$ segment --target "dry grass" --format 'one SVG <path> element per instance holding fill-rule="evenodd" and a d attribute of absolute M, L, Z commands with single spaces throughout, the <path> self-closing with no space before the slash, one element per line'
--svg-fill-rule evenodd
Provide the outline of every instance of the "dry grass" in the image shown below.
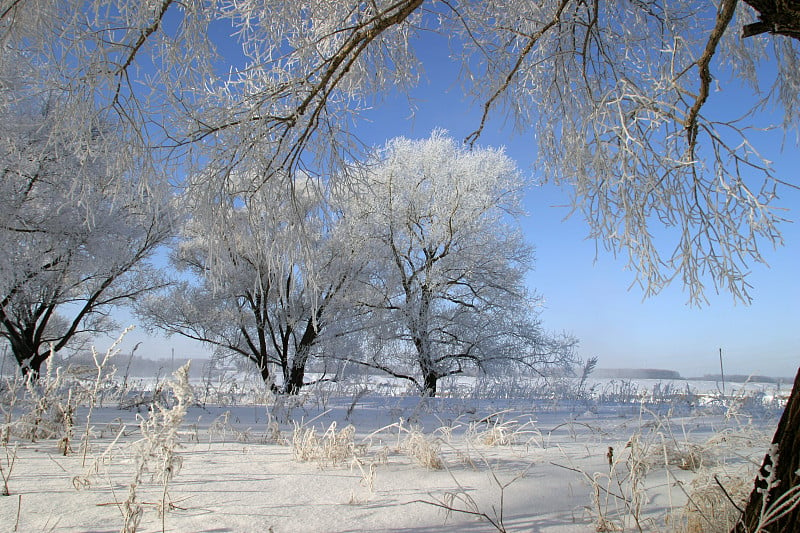
<path fill-rule="evenodd" d="M 374 461 L 367 464 L 359 458 L 354 458 L 351 463 L 351 470 L 358 469 L 360 473 L 361 477 L 358 484 L 366 489 L 366 495 L 358 497 L 355 490 L 351 491 L 350 498 L 347 503 L 350 505 L 360 505 L 366 503 L 375 494 L 375 485 L 377 465 Z"/>
<path fill-rule="evenodd" d="M 472 438 L 473 442 L 486 446 L 510 446 L 518 443 L 518 423 L 515 421 L 504 421 L 496 419 L 491 421 L 487 421 L 483 424 L 477 425 L 471 428 Z"/>
<path fill-rule="evenodd" d="M 441 455 L 441 439 L 424 433 L 416 427 L 409 427 L 400 422 L 382 428 L 365 437 L 361 443 L 355 443 L 355 426 L 349 425 L 338 431 L 336 422 L 332 422 L 330 426 L 320 435 L 314 427 L 295 424 L 291 443 L 294 457 L 298 462 L 316 462 L 323 466 L 333 466 L 354 460 L 358 461 L 368 455 L 378 435 L 392 429 L 397 429 L 397 438 L 396 445 L 391 447 L 392 452 L 402 454 L 412 459 L 417 464 L 431 470 L 439 470 L 445 467 Z M 389 452 L 389 447 L 383 446 L 372 455 L 375 464 L 385 463 Z"/>
<path fill-rule="evenodd" d="M 209 445 L 215 440 L 229 441 L 230 440 L 241 443 L 249 443 L 252 439 L 251 428 L 239 429 L 232 423 L 230 411 L 226 411 L 212 422 L 208 430 L 208 437 Z"/>
<path fill-rule="evenodd" d="M 354 458 L 363 448 L 355 444 L 355 426 L 349 425 L 337 432 L 335 420 L 323 434 L 319 435 L 314 427 L 307 427 L 295 424 L 292 441 L 292 449 L 295 460 L 302 462 L 316 462 L 323 466 L 339 464 Z"/>
<path fill-rule="evenodd" d="M 683 526 L 685 533 L 729 533 L 741 516 L 741 512 L 752 489 L 752 477 L 713 474 L 709 471 L 705 471 L 691 482 L 691 489 L 689 493 L 689 500 L 682 511 L 684 520 Z M 737 502 L 738 510 L 731 501 Z"/>
<path fill-rule="evenodd" d="M 416 429 L 410 429 L 403 440 L 400 448 L 403 453 L 420 465 L 431 470 L 440 470 L 445 467 L 440 454 L 441 447 L 438 439 L 432 438 L 428 436 Z"/>
<path fill-rule="evenodd" d="M 724 457 L 746 459 L 744 448 L 736 446 L 742 440 L 752 445 L 755 439 L 750 430 L 744 429 L 742 439 L 734 432 L 727 433 L 723 438 L 718 434 L 705 442 L 691 442 L 687 436 L 676 438 L 669 415 L 657 416 L 653 414 L 653 420 L 640 419 L 639 427 L 624 445 L 609 448 L 606 457 L 609 466 L 601 471 L 591 472 L 570 466 L 565 467 L 583 475 L 591 489 L 591 504 L 586 508 L 594 518 L 596 532 L 620 531 L 667 530 L 686 533 L 729 531 L 741 513 L 735 506 L 748 496 L 753 474 L 742 467 L 741 478 L 723 472 L 720 466 Z M 666 494 L 669 504 L 666 511 L 655 512 L 651 506 L 652 495 L 663 489 L 665 481 L 669 487 Z"/>
<path fill-rule="evenodd" d="M 669 441 L 657 446 L 653 447 L 648 460 L 652 465 L 673 466 L 683 470 L 696 472 L 702 468 L 714 467 L 719 462 L 715 456 L 713 448 L 703 445 L 686 442 Z"/>
<path fill-rule="evenodd" d="M 289 440 L 282 434 L 280 426 L 275 420 L 270 420 L 267 424 L 265 432 L 261 440 L 261 444 L 276 444 L 284 446 L 289 445 Z"/>
<path fill-rule="evenodd" d="M 728 531 L 740 514 L 736 507 L 747 497 L 753 477 L 741 463 L 763 454 L 764 438 L 754 425 L 728 423 L 724 430 L 703 422 L 672 418 L 672 412 L 657 414 L 642 407 L 638 422 L 627 417 L 613 432 L 573 419 L 555 427 L 568 426 L 569 436 L 581 446 L 566 447 L 564 454 L 570 469 L 587 479 L 591 494 L 583 501 L 597 531 L 672 531 L 686 533 Z M 503 460 L 532 460 L 528 445 L 538 445 L 537 461 L 553 452 L 548 438 L 543 439 L 530 410 L 524 415 L 491 407 L 476 417 L 476 409 L 460 405 L 450 418 L 441 419 L 448 411 L 426 413 L 439 420 L 440 427 L 431 431 L 430 418 L 422 418 L 419 405 L 411 417 L 399 418 L 409 411 L 400 409 L 389 420 L 397 420 L 359 439 L 352 424 L 340 429 L 337 424 L 310 426 L 329 410 L 302 424 L 287 425 L 293 410 L 300 409 L 308 416 L 301 399 L 275 399 L 262 433 L 256 434 L 228 411 L 203 429 L 194 428 L 194 440 L 198 441 L 198 431 L 207 431 L 208 440 L 291 445 L 295 461 L 350 467 L 354 484 L 348 503 L 355 506 L 374 499 L 379 472 L 390 456 L 407 468 L 409 463 L 431 470 L 449 470 L 450 465 L 470 482 L 476 474 L 458 468 L 459 461 L 493 478 L 497 496 L 491 503 L 471 485 L 454 480 L 455 488 L 424 501 L 450 512 L 476 516 L 503 532 L 503 499 L 517 489 L 497 477 L 507 473 Z M 127 531 L 136 531 L 144 512 L 155 505 L 162 522 L 173 501 L 168 493 L 171 479 L 179 472 L 182 458 L 175 453 L 183 412 L 173 417 L 168 394 L 152 393 L 151 418 L 159 420 L 152 428 L 139 416 L 144 439 L 132 444 L 122 438 L 131 436 L 119 417 L 91 437 L 112 441 L 101 454 L 89 448 L 89 429 L 83 431 L 89 456 L 84 475 L 72 477 L 76 489 L 88 488 L 112 464 L 125 459 L 121 451 L 132 450 L 134 474 L 126 492 L 114 497 L 114 509 L 122 508 Z M 0 491 L 15 489 L 19 466 L 11 479 L 17 438 L 57 440 L 68 453 L 71 442 L 76 442 L 74 408 L 87 406 L 90 421 L 92 404 L 100 401 L 100 378 L 80 387 L 70 387 L 69 375 L 55 371 L 35 389 L 17 379 L 0 390 L 0 445 L 7 445 L 0 452 Z M 362 395 L 356 393 L 352 402 L 343 404 L 342 413 L 353 414 Z M 800 496 L 795 490 L 786 506 L 794 504 Z M 591 436 L 583 448 L 584 427 Z M 776 513 L 765 510 L 765 522 Z M 491 465 L 484 456 L 498 459 Z"/>
<path fill-rule="evenodd" d="M 541 432 L 537 429 L 533 420 L 521 423 L 515 419 L 503 419 L 504 412 L 498 412 L 471 424 L 467 432 L 468 438 L 472 443 L 489 447 L 521 445 L 528 446 L 532 444 L 541 448 L 542 438 Z"/>

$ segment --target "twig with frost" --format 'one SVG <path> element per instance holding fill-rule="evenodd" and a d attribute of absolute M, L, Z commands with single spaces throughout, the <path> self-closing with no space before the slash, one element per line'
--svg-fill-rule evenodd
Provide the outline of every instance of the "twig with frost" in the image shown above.
<path fill-rule="evenodd" d="M 354 395 L 351 403 L 347 409 L 345 419 L 348 422 L 357 404 L 363 396 L 370 392 L 368 387 L 364 386 L 357 391 Z"/>
<path fill-rule="evenodd" d="M 133 478 L 128 487 L 128 496 L 121 506 L 124 521 L 122 533 L 135 533 L 143 514 L 143 505 L 138 499 L 138 489 L 148 472 L 152 479 L 162 486 L 159 514 L 162 521 L 162 530 L 165 530 L 165 516 L 168 509 L 167 503 L 168 487 L 171 480 L 178 472 L 182 464 L 182 459 L 176 452 L 179 442 L 179 430 L 193 397 L 188 377 L 190 363 L 188 362 L 174 373 L 175 380 L 171 383 L 175 404 L 170 408 L 159 396 L 151 406 L 148 418 L 138 417 L 143 438 L 135 444 L 136 464 Z"/>
<path fill-rule="evenodd" d="M 91 465 L 85 469 L 84 474 L 73 477 L 72 482 L 76 490 L 79 490 L 90 486 L 92 477 L 99 474 L 101 464 L 110 464 L 112 457 L 112 452 L 120 438 L 125 432 L 126 426 L 122 425 L 119 429 L 113 441 L 109 444 L 101 455 L 95 457 Z"/>
<path fill-rule="evenodd" d="M 456 485 L 455 490 L 445 492 L 441 498 L 433 496 L 431 500 L 416 500 L 410 503 L 418 502 L 444 509 L 448 518 L 451 513 L 459 513 L 478 517 L 488 521 L 499 533 L 506 533 L 505 518 L 505 490 L 518 480 L 526 476 L 532 465 L 519 472 L 506 482 L 501 482 L 495 470 L 489 462 L 483 457 L 484 462 L 489 469 L 491 479 L 499 491 L 497 504 L 491 504 L 491 514 L 481 509 L 476 501 L 458 480 L 449 468 L 444 467 Z"/>
<path fill-rule="evenodd" d="M 17 456 L 17 445 L 15 445 L 10 453 L 8 445 L 3 445 L 5 453 L 5 459 L 0 462 L 0 477 L 2 477 L 3 485 L 2 491 L 0 495 L 5 496 L 10 496 L 9 481 L 13 471 Z"/>
<path fill-rule="evenodd" d="M 116 340 L 106 351 L 102 359 L 99 358 L 99 354 L 93 345 L 91 351 L 94 364 L 95 364 L 96 374 L 92 389 L 89 396 L 89 403 L 82 445 L 83 450 L 82 467 L 86 467 L 86 459 L 90 443 L 91 433 L 91 421 L 94 408 L 96 404 L 101 385 L 104 380 L 104 375 L 106 366 L 111 359 L 121 351 L 119 347 L 125 336 L 136 326 L 128 326 L 120 335 Z"/>

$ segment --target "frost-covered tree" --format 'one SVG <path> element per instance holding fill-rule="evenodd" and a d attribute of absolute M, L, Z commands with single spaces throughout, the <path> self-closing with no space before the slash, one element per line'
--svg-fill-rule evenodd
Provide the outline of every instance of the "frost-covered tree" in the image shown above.
<path fill-rule="evenodd" d="M 51 118 L 58 112 L 59 100 L 53 99 L 40 106 L 0 110 L 0 256 L 0 337 L 6 340 L 23 373 L 37 377 L 42 364 L 50 355 L 70 346 L 82 335 L 109 332 L 117 326 L 108 317 L 111 306 L 126 303 L 161 284 L 146 260 L 171 235 L 169 197 L 161 192 L 155 199 L 152 190 L 141 190 L 135 169 L 122 169 L 115 164 L 113 131 L 99 124 L 88 146 L 60 136 L 52 127 Z"/>
<path fill-rule="evenodd" d="M 346 293 L 358 269 L 352 254 L 342 246 L 335 216 L 326 213 L 324 192 L 316 182 L 305 177 L 294 180 L 294 195 L 286 195 L 278 181 L 269 182 L 255 194 L 228 203 L 225 218 L 189 217 L 172 256 L 172 265 L 190 276 L 158 295 L 152 295 L 139 306 L 139 313 L 151 326 L 216 346 L 223 354 L 232 353 L 250 360 L 258 369 L 263 380 L 276 391 L 297 394 L 304 385 L 306 367 L 329 326 L 343 320 Z M 224 233 L 208 225 L 225 223 Z"/>
<path fill-rule="evenodd" d="M 426 140 L 394 139 L 369 159 L 347 183 L 344 214 L 350 225 L 351 237 L 369 255 L 368 285 L 361 304 L 371 311 L 372 327 L 363 353 L 351 360 L 412 381 L 424 395 L 434 396 L 439 379 L 471 370 L 489 371 L 513 363 L 539 370 L 550 364 L 566 365 L 573 362 L 572 339 L 549 337 L 544 333 L 535 315 L 536 298 L 526 292 L 524 276 L 531 267 L 532 251 L 511 218 L 519 213 L 519 199 L 524 183 L 511 160 L 502 151 L 476 148 L 469 152 L 439 130 Z"/>
<path fill-rule="evenodd" d="M 450 2 L 414 0 L 271 2 L 264 0 L 220 1 L 34 0 L 5 2 L 0 9 L 0 82 L 39 92 L 56 89 L 68 92 L 63 109 L 73 120 L 55 124 L 74 136 L 89 136 L 95 115 L 113 118 L 123 131 L 125 153 L 142 167 L 166 167 L 206 177 L 190 191 L 211 210 L 232 171 L 252 178 L 242 192 L 256 191 L 266 180 L 291 175 L 297 166 L 324 176 L 358 150 L 352 122 L 360 110 L 378 104 L 385 93 L 414 86 L 423 73 L 413 51 L 433 32 L 449 36 L 454 60 L 462 62 L 462 88 L 489 115 L 504 115 L 535 137 L 541 173 L 574 191 L 574 207 L 590 222 L 590 233 L 613 250 L 628 253 L 632 269 L 648 295 L 677 278 L 685 284 L 692 302 L 703 302 L 704 284 L 729 290 L 737 299 L 748 300 L 746 276 L 750 264 L 761 261 L 760 246 L 781 242 L 774 203 L 781 181 L 797 181 L 773 174 L 768 162 L 758 155 L 758 136 L 748 129 L 762 109 L 778 111 L 787 130 L 798 124 L 798 9 L 784 0 L 722 0 L 716 4 L 698 0 L 609 3 L 578 0 Z M 726 112 L 728 93 L 713 90 L 725 86 L 731 77 L 747 86 L 736 95 L 737 110 Z M 653 225 L 670 227 L 669 240 L 653 241 Z M 96 113 L 80 114 L 80 102 L 96 102 Z M 468 140 L 477 140 L 485 124 L 482 120 Z M 12 97 L 0 90 L 0 105 Z"/>

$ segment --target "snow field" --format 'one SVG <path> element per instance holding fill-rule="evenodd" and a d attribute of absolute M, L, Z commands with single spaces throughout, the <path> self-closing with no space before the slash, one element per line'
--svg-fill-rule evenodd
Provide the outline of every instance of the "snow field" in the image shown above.
<path fill-rule="evenodd" d="M 731 495 L 743 488 L 745 497 L 777 419 L 777 410 L 759 410 L 757 416 L 720 405 L 559 402 L 524 399 L 419 398 L 365 393 L 326 396 L 323 402 L 311 392 L 301 397 L 235 405 L 191 405 L 180 424 L 167 483 L 161 471 L 163 450 L 151 449 L 145 471 L 136 482 L 136 503 L 142 511 L 133 531 L 286 532 L 431 531 L 713 531 L 712 526 L 722 528 L 727 501 L 714 479 L 715 474 Z M 33 442 L 19 437 L 20 405 L 6 424 L 11 434 L 0 455 L 10 495 L 0 498 L 0 531 L 120 531 L 125 525 L 125 502 L 136 477 L 143 438 L 138 425 L 149 418 L 146 405 L 122 410 L 108 402 L 94 407 L 85 464 L 81 447 L 87 407 L 75 411 L 71 453 L 62 455 L 57 434 Z"/>

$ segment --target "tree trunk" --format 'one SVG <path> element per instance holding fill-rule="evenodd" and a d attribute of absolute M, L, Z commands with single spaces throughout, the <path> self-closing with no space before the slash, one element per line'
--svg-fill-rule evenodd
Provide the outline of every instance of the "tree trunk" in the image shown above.
<path fill-rule="evenodd" d="M 304 366 L 297 366 L 293 365 L 290 372 L 288 381 L 285 388 L 288 395 L 297 395 L 303 386 L 304 382 L 304 374 L 305 370 Z"/>
<path fill-rule="evenodd" d="M 800 6 L 796 0 L 745 0 L 758 14 L 759 21 L 744 26 L 742 37 L 748 37 L 764 33 L 768 33 L 800 39 Z"/>
<path fill-rule="evenodd" d="M 20 368 L 21 373 L 25 378 L 29 378 L 35 381 L 39 379 L 42 364 L 47 360 L 50 355 L 49 350 L 41 354 L 36 350 L 31 347 L 33 343 L 29 342 L 23 342 L 19 339 L 15 339 L 10 342 L 13 354 Z"/>
<path fill-rule="evenodd" d="M 437 392 L 438 374 L 434 372 L 426 372 L 423 377 L 424 377 L 423 389 L 422 394 L 426 397 L 435 397 Z"/>
<path fill-rule="evenodd" d="M 799 368 L 792 390 L 772 441 L 772 447 L 777 453 L 768 453 L 765 457 L 741 520 L 734 529 L 732 533 L 754 533 L 758 531 L 773 533 L 789 533 L 798 531 L 800 520 L 800 505 L 796 505 L 786 514 L 775 520 L 764 523 L 763 513 L 770 508 L 777 499 L 794 487 L 800 487 L 800 370 Z M 771 483 L 765 503 L 763 497 L 767 484 L 764 478 L 768 478 L 773 470 L 775 482 Z"/>
<path fill-rule="evenodd" d="M 291 395 L 295 395 L 299 393 L 304 384 L 305 368 L 313 346 L 316 342 L 319 334 L 318 324 L 314 318 L 309 318 L 307 322 L 306 328 L 297 348 L 293 358 L 291 367 L 285 387 L 287 393 Z M 319 320 L 322 310 L 321 306 L 316 315 L 316 320 Z"/>
<path fill-rule="evenodd" d="M 272 392 L 278 392 L 278 390 L 271 375 L 268 364 L 265 357 L 262 357 L 257 364 L 261 377 L 265 384 L 267 384 Z"/>

